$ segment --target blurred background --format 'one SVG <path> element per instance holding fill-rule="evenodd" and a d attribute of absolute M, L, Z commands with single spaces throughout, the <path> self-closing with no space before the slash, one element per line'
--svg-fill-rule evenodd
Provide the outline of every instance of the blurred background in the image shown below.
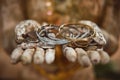
<path fill-rule="evenodd" d="M 120 0 L 0 0 L 0 80 L 64 80 L 114 80 L 120 80 L 120 47 L 119 49 L 120 41 L 119 37 L 120 27 Z M 44 69 L 43 71 L 38 65 L 37 67 L 33 65 L 23 65 L 20 63 L 14 65 L 10 63 L 10 56 L 11 52 L 16 46 L 16 44 L 14 40 L 14 29 L 17 24 L 21 21 L 25 20 L 29 20 L 27 19 L 32 19 L 37 21 L 42 24 L 43 22 L 47 22 L 47 23 L 59 25 L 65 23 L 76 23 L 80 20 L 90 20 L 96 23 L 111 36 L 109 41 L 107 45 L 106 44 L 105 49 L 111 56 L 111 62 L 105 65 L 95 65 L 94 67 L 84 68 L 79 68 L 74 71 L 70 71 L 74 68 L 68 69 L 69 70 L 63 72 L 58 71 L 58 73 L 60 72 L 60 76 L 56 76 L 55 73 L 44 73 Z M 51 69 L 48 65 L 46 65 L 48 70 Z M 72 76 L 67 74 L 72 73 Z M 57 63 L 61 63 L 59 60 Z M 64 67 L 64 65 L 59 65 Z M 54 69 L 54 67 L 51 68 Z"/>

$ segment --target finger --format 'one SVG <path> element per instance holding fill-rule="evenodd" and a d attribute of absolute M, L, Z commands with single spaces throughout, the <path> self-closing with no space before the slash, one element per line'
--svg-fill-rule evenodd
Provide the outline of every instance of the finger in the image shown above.
<path fill-rule="evenodd" d="M 36 51 L 33 57 L 33 62 L 36 64 L 40 64 L 44 62 L 44 49 L 38 47 L 37 46 Z"/>
<path fill-rule="evenodd" d="M 87 67 L 91 65 L 91 63 L 86 51 L 85 51 L 81 48 L 76 48 L 75 51 L 76 51 L 78 55 L 77 59 L 78 57 L 78 61 L 81 66 Z"/>
<path fill-rule="evenodd" d="M 55 50 L 53 49 L 48 49 L 46 50 L 45 59 L 46 63 L 49 64 L 53 63 L 53 62 L 55 59 Z"/>
<path fill-rule="evenodd" d="M 20 46 L 23 48 L 21 49 L 24 49 L 33 48 L 37 46 L 37 44 L 35 43 L 27 43 L 23 42 L 23 44 L 22 42 Z"/>
<path fill-rule="evenodd" d="M 92 63 L 95 64 L 96 64 L 100 63 L 100 56 L 98 52 L 99 51 L 88 51 L 88 54 Z"/>
<path fill-rule="evenodd" d="M 100 54 L 101 58 L 101 62 L 102 64 L 106 64 L 110 61 L 110 57 L 107 52 L 106 52 L 102 50 L 98 50 L 98 51 Z"/>
<path fill-rule="evenodd" d="M 11 63 L 17 63 L 20 59 L 21 56 L 23 52 L 23 49 L 20 47 L 18 47 L 14 49 L 11 55 Z"/>
<path fill-rule="evenodd" d="M 21 57 L 22 63 L 24 64 L 28 64 L 32 62 L 32 58 L 34 51 L 34 49 L 26 49 L 23 53 Z"/>
<path fill-rule="evenodd" d="M 73 48 L 69 47 L 65 47 L 63 51 L 63 52 L 65 56 L 68 60 L 68 61 L 75 62 L 77 58 L 77 54 Z"/>

